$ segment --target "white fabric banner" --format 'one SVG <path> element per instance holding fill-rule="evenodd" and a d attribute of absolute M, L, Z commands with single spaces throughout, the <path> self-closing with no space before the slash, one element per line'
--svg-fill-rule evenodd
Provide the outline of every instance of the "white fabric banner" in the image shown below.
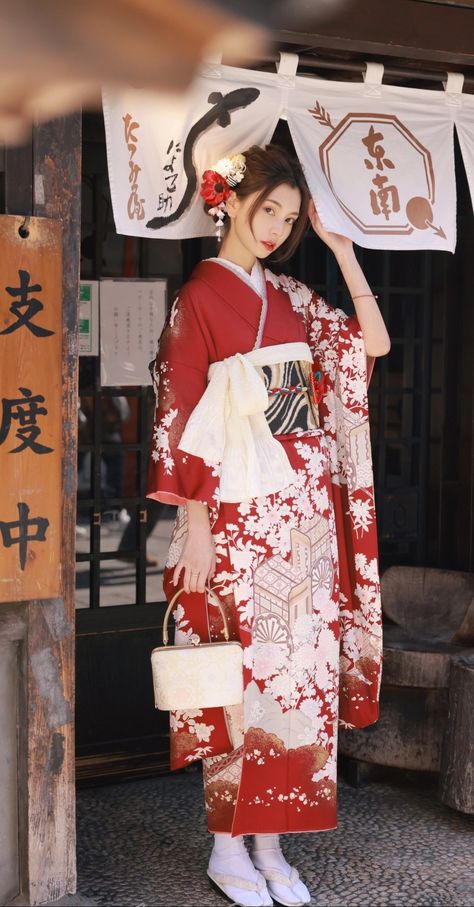
<path fill-rule="evenodd" d="M 454 251 L 456 239 L 456 195 L 453 141 L 453 114 L 444 92 L 400 88 L 373 83 L 319 82 L 298 77 L 288 113 L 288 121 L 293 140 L 323 225 L 327 230 L 344 234 L 361 246 L 381 249 L 440 249 Z"/>
<path fill-rule="evenodd" d="M 207 67 L 185 96 L 158 95 L 136 90 L 103 92 L 103 101 L 111 194 L 117 232 L 141 237 L 189 238 L 213 234 L 214 222 L 205 212 L 198 195 L 202 174 L 221 158 L 253 144 L 264 145 L 270 141 L 281 112 L 281 96 L 278 78 L 274 75 L 217 65 Z"/>
<path fill-rule="evenodd" d="M 185 96 L 173 98 L 134 90 L 116 92 L 104 91 L 104 110 L 112 201 L 117 231 L 128 235 L 165 238 L 188 238 L 213 234 L 215 228 L 198 195 L 203 171 L 214 166 L 220 158 L 270 141 L 279 118 L 287 118 L 293 141 L 325 229 L 346 235 L 362 247 L 390 249 L 433 249 L 454 251 L 456 240 L 456 194 L 453 131 L 456 124 L 474 202 L 474 98 L 462 94 L 462 76 L 450 73 L 445 92 L 382 85 L 383 66 L 369 63 L 365 80 L 359 83 L 337 82 L 296 74 L 297 55 L 283 55 L 279 73 L 262 73 L 218 65 L 208 65 Z"/>
<path fill-rule="evenodd" d="M 459 94 L 452 94 L 452 102 L 455 107 L 455 119 L 456 127 L 464 164 L 469 185 L 472 205 L 474 209 L 474 95 Z"/>

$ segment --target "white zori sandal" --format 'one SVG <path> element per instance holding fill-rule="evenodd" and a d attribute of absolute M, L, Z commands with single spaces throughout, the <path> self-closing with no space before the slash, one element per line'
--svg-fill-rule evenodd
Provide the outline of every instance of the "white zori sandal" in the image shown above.
<path fill-rule="evenodd" d="M 275 902 L 286 907 L 301 907 L 311 902 L 311 896 L 306 886 L 300 878 L 297 870 L 287 862 L 280 848 L 279 835 L 275 834 L 259 834 L 254 836 L 251 858 L 254 868 L 263 875 L 267 883 L 268 891 Z"/>
<path fill-rule="evenodd" d="M 232 904 L 239 905 L 239 907 L 272 907 L 273 902 L 269 894 L 265 880 L 261 873 L 255 882 L 233 875 L 213 871 L 208 868 L 207 872 L 211 885 L 219 894 L 223 894 Z"/>
<path fill-rule="evenodd" d="M 293 866 L 289 876 L 280 870 L 268 868 L 264 869 L 257 867 L 265 879 L 267 884 L 267 888 L 275 904 L 285 905 L 283 907 L 301 907 L 310 903 L 311 897 L 304 883 L 301 881 L 297 870 Z"/>
<path fill-rule="evenodd" d="M 273 902 L 268 891 L 264 877 L 254 866 L 246 849 L 243 836 L 236 836 L 232 838 L 230 834 L 214 834 L 214 845 L 211 853 L 207 872 L 211 885 L 215 888 L 229 900 L 240 907 L 272 907 Z"/>

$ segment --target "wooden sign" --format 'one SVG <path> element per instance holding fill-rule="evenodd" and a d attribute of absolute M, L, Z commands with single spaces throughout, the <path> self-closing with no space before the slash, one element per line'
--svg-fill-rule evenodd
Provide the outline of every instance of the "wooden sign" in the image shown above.
<path fill-rule="evenodd" d="M 0 419 L 0 603 L 60 596 L 61 587 L 60 562 L 61 530 L 61 385 L 62 305 L 62 255 L 61 224 L 47 219 L 0 216 Z"/>

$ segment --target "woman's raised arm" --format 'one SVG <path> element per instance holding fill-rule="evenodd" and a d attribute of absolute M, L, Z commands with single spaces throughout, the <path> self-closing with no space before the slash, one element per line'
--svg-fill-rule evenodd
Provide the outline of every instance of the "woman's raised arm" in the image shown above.
<path fill-rule="evenodd" d="M 390 339 L 375 296 L 372 291 L 356 258 L 351 240 L 339 234 L 328 232 L 323 228 L 313 202 L 310 201 L 308 212 L 313 228 L 318 236 L 331 250 L 334 254 L 338 263 L 352 299 L 363 336 L 367 355 L 373 357 L 385 355 L 390 351 Z"/>

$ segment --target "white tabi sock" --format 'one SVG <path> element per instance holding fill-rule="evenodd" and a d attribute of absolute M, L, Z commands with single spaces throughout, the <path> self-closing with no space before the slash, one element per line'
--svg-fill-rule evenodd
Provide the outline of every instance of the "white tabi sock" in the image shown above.
<path fill-rule="evenodd" d="M 249 856 L 245 846 L 243 836 L 232 837 L 228 834 L 220 833 L 214 835 L 214 843 L 209 862 L 209 875 L 229 898 L 235 903 L 244 907 L 269 907 L 273 904 L 261 875 L 255 868 Z M 238 881 L 257 884 L 261 890 L 239 888 Z"/>
<path fill-rule="evenodd" d="M 251 856 L 254 866 L 266 875 L 268 888 L 272 896 L 281 903 L 293 907 L 310 903 L 311 897 L 306 885 L 299 878 L 295 877 L 295 871 L 287 862 L 280 848 L 279 835 L 271 834 L 254 835 Z M 272 870 L 285 876 L 290 884 L 281 883 L 275 878 L 270 878 Z M 294 881 L 290 881 L 292 877 L 293 872 Z"/>

